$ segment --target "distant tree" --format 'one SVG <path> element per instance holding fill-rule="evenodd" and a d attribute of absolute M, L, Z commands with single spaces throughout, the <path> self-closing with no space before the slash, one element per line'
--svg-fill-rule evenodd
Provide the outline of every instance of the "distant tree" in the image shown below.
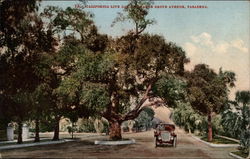
<path fill-rule="evenodd" d="M 208 119 L 208 141 L 212 141 L 212 113 L 219 113 L 224 107 L 226 103 L 228 98 L 229 88 L 230 86 L 234 86 L 235 76 L 235 74 L 230 72 L 224 72 L 220 70 L 219 74 L 217 74 L 205 64 L 200 64 L 196 65 L 193 71 L 187 74 L 188 84 L 188 93 L 190 102 L 193 108 L 199 111 L 202 115 L 207 115 Z"/>
<path fill-rule="evenodd" d="M 135 126 L 137 126 L 137 129 L 141 127 L 142 126 L 143 126 L 147 129 L 146 130 L 152 126 L 152 121 L 154 117 L 154 113 L 155 114 L 153 110 L 150 108 L 148 107 L 142 108 L 143 110 L 141 112 L 135 120 Z"/>
<path fill-rule="evenodd" d="M 236 98 L 235 99 L 237 102 L 242 104 L 242 106 L 245 106 L 250 104 L 250 91 L 237 91 L 236 94 Z"/>
<path fill-rule="evenodd" d="M 71 107 L 68 111 L 64 113 L 64 117 L 69 118 L 71 123 L 71 126 L 66 127 L 68 128 L 68 132 L 71 133 L 71 137 L 73 140 L 74 136 L 74 132 L 77 130 L 76 127 L 75 123 L 77 122 L 79 117 L 78 118 L 78 113 L 76 109 L 73 107 Z"/>
<path fill-rule="evenodd" d="M 232 136 L 241 140 L 242 151 L 245 153 L 249 153 L 250 139 L 249 128 L 250 130 L 250 91 L 237 91 L 236 94 L 235 101 L 233 101 L 229 102 L 229 109 L 223 112 L 222 115 L 222 122 L 221 122 L 225 130 Z"/>
<path fill-rule="evenodd" d="M 173 121 L 179 126 L 183 128 L 190 133 L 193 132 L 195 131 L 193 130 L 201 130 L 203 131 L 201 127 L 202 127 L 203 120 L 204 120 L 202 116 L 195 111 L 190 104 L 186 103 L 179 103 L 179 105 L 174 109 L 173 116 Z"/>

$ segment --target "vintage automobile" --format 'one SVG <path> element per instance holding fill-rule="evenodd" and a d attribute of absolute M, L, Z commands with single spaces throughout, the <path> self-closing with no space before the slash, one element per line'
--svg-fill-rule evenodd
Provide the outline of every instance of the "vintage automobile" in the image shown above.
<path fill-rule="evenodd" d="M 175 131 L 175 125 L 171 124 L 165 124 L 161 123 L 156 125 L 156 130 L 154 131 L 155 143 L 155 147 L 162 145 L 170 145 L 174 147 L 176 147 L 177 143 L 177 136 L 174 131 Z"/>

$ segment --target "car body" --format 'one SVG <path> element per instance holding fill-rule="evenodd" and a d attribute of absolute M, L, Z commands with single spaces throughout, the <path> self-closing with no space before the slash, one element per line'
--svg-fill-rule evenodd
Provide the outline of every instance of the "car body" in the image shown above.
<path fill-rule="evenodd" d="M 155 145 L 156 147 L 162 145 L 170 145 L 174 147 L 176 147 L 177 143 L 177 136 L 175 132 L 174 133 L 175 129 L 175 125 L 171 124 L 159 123 L 161 124 L 157 124 L 156 129 L 154 132 L 155 141 Z"/>

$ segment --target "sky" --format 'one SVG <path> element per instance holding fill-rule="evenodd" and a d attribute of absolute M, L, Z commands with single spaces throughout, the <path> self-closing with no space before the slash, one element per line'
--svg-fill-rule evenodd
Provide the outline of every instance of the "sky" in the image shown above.
<path fill-rule="evenodd" d="M 176 1 L 167 0 L 165 1 L 155 1 L 152 7 L 161 6 L 167 6 L 167 8 L 150 8 L 148 18 L 156 21 L 157 22 L 149 27 L 144 31 L 153 34 L 159 34 L 165 37 L 166 40 L 173 42 L 182 47 L 185 51 L 187 56 L 192 61 L 184 67 L 188 70 L 192 70 L 194 65 L 201 63 L 204 63 L 217 72 L 221 66 L 223 70 L 235 72 L 237 80 L 235 89 L 231 89 L 230 99 L 234 99 L 234 95 L 237 90 L 250 90 L 250 54 L 249 50 L 250 46 L 250 1 L 180 1 L 182 0 Z M 108 8 L 86 8 L 82 10 L 88 11 L 94 14 L 94 20 L 100 32 L 115 37 L 123 35 L 129 30 L 132 29 L 132 25 L 128 23 L 117 23 L 113 28 L 111 25 L 118 12 L 122 12 L 123 8 L 111 8 L 111 6 L 117 5 L 121 7 L 127 4 L 127 1 L 91 1 L 87 2 L 87 5 L 105 5 L 110 7 Z M 58 6 L 64 8 L 69 7 L 73 7 L 77 4 L 84 5 L 78 1 L 58 1 L 43 1 L 41 4 L 41 9 L 48 5 Z M 196 6 L 198 5 L 204 6 L 207 8 L 188 8 L 188 6 Z M 169 8 L 171 6 L 177 6 L 185 6 L 187 8 Z"/>

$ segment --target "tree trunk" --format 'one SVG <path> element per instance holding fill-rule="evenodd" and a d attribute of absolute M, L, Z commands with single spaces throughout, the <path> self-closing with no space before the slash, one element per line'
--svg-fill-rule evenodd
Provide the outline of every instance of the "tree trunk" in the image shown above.
<path fill-rule="evenodd" d="M 211 142 L 212 140 L 212 115 L 211 111 L 208 115 L 208 141 Z"/>
<path fill-rule="evenodd" d="M 18 122 L 18 138 L 17 142 L 18 144 L 22 144 L 23 143 L 22 136 L 22 129 L 23 125 L 22 122 Z"/>
<path fill-rule="evenodd" d="M 120 140 L 122 139 L 121 132 L 121 123 L 117 121 L 109 121 L 109 135 L 111 140 Z"/>
<path fill-rule="evenodd" d="M 40 138 L 39 134 L 40 130 L 39 123 L 40 125 L 39 119 L 36 119 L 35 122 L 35 138 L 34 142 L 40 142 Z"/>
<path fill-rule="evenodd" d="M 74 123 L 72 121 L 72 129 L 71 136 L 72 134 L 72 139 L 75 137 L 73 136 L 74 130 Z"/>
<path fill-rule="evenodd" d="M 54 120 L 57 120 L 55 121 L 54 130 L 54 135 L 52 140 L 55 141 L 55 140 L 59 140 L 59 127 L 60 117 L 58 117 Z"/>
<path fill-rule="evenodd" d="M 248 157 L 245 159 L 250 159 L 250 147 L 248 147 Z"/>

